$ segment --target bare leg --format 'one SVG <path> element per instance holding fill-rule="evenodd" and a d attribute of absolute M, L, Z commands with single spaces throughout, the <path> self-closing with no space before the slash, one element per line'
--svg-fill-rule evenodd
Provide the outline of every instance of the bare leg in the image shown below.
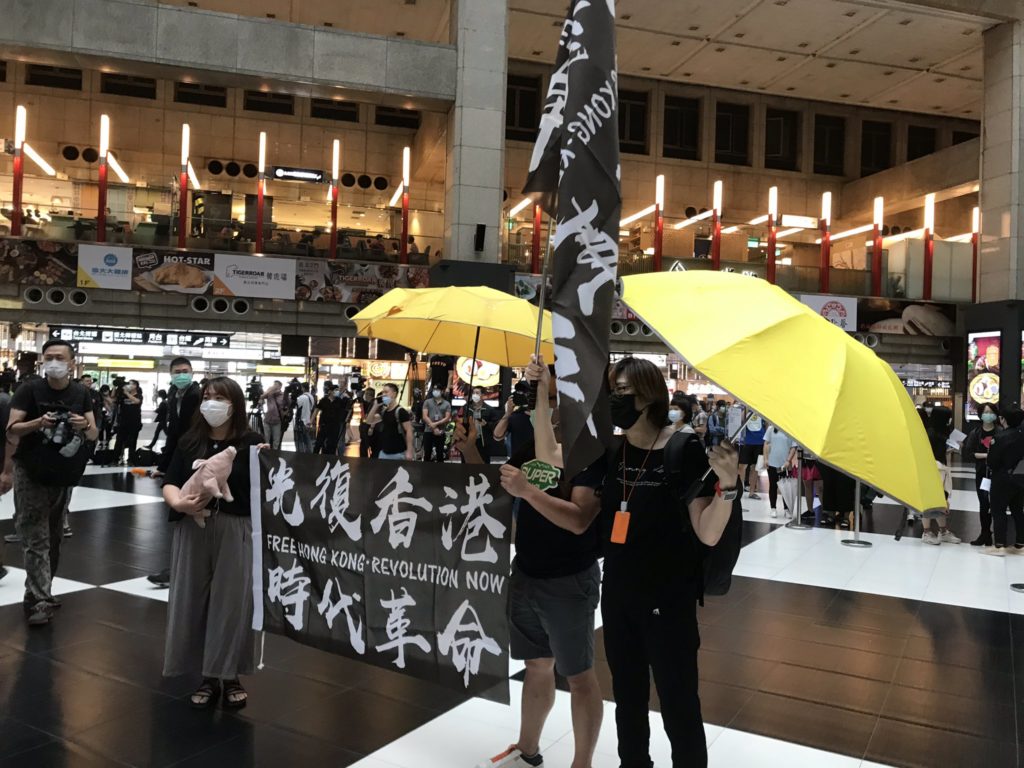
<path fill-rule="evenodd" d="M 571 696 L 572 717 L 575 745 L 575 755 L 570 768 L 591 768 L 594 753 L 602 722 L 604 706 L 598 679 L 593 668 L 568 679 Z"/>
<path fill-rule="evenodd" d="M 556 691 L 553 658 L 526 660 L 526 675 L 523 688 L 521 707 L 521 728 L 519 740 L 516 746 L 526 755 L 535 755 L 540 751 L 539 742 L 545 721 L 554 704 Z"/>

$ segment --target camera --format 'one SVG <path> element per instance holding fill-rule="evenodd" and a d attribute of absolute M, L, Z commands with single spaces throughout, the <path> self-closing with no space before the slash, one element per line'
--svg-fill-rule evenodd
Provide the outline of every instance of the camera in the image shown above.
<path fill-rule="evenodd" d="M 71 441 L 73 434 L 73 430 L 70 424 L 70 420 L 71 414 L 66 411 L 56 411 L 53 416 L 56 423 L 53 427 L 49 438 L 52 443 L 56 445 L 64 445 Z"/>
<path fill-rule="evenodd" d="M 247 384 L 246 391 L 246 396 L 251 405 L 255 407 L 258 406 L 260 398 L 261 398 L 264 392 L 262 385 L 254 376 L 253 379 Z"/>
<path fill-rule="evenodd" d="M 512 400 L 515 407 L 522 408 L 528 407 L 531 386 L 529 382 L 521 379 L 515 384 L 512 396 Z"/>

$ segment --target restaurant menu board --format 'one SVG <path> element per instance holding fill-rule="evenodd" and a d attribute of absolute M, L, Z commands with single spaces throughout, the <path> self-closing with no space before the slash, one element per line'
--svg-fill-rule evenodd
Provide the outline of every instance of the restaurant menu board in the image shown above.
<path fill-rule="evenodd" d="M 998 405 L 999 397 L 1001 340 L 999 331 L 990 331 L 968 334 L 967 371 L 967 386 L 968 394 L 966 406 L 966 415 L 969 420 L 980 419 L 979 412 L 984 403 Z"/>
<path fill-rule="evenodd" d="M 214 261 L 214 273 L 213 294 L 221 296 L 261 298 L 272 299 L 292 299 L 294 295 L 294 287 L 296 279 L 296 260 L 290 259 L 265 257 L 246 254 L 216 254 Z"/>
<path fill-rule="evenodd" d="M 408 267 L 391 264 L 365 264 L 336 260 L 324 260 L 300 259 L 295 262 L 296 268 L 294 287 L 294 300 L 350 304 L 365 307 L 395 287 L 427 288 L 429 282 L 429 270 L 424 267 Z"/>
<path fill-rule="evenodd" d="M 75 287 L 77 280 L 77 244 L 49 241 L 15 240 L 0 240 L 0 282 L 27 285 L 50 287 Z"/>
<path fill-rule="evenodd" d="M 132 247 L 83 244 L 78 246 L 77 286 L 84 288 L 100 288 L 120 290 L 132 290 L 132 258 L 133 252 Z"/>
<path fill-rule="evenodd" d="M 214 278 L 214 258 L 212 254 L 192 254 L 175 251 L 137 251 L 134 256 L 132 271 L 132 284 L 136 290 L 147 292 L 171 292 L 189 294 L 208 294 L 211 290 Z"/>

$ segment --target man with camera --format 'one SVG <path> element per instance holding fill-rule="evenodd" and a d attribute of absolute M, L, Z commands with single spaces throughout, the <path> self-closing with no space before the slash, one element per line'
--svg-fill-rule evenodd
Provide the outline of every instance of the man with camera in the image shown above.
<path fill-rule="evenodd" d="M 63 533 L 63 524 L 73 489 L 83 474 L 89 457 L 88 442 L 98 438 L 91 396 L 83 386 L 70 379 L 76 352 L 66 341 L 50 340 L 43 347 L 42 378 L 20 386 L 12 400 L 7 432 L 7 449 L 3 473 L 0 477 L 0 492 L 13 487 L 18 531 L 22 541 L 26 579 L 24 609 L 30 626 L 48 625 L 59 602 L 51 593 L 52 580 L 57 570 Z"/>
<path fill-rule="evenodd" d="M 505 440 L 507 444 L 507 452 L 509 456 L 515 455 L 520 449 L 534 439 L 534 430 L 529 409 L 530 384 L 525 379 L 521 379 L 516 383 L 512 396 L 507 400 L 504 414 L 494 427 L 493 434 L 494 440 L 499 441 Z"/>

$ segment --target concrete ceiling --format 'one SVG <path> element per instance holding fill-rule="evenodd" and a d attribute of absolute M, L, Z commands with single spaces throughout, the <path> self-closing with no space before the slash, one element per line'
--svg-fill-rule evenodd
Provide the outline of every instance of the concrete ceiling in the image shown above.
<path fill-rule="evenodd" d="M 982 31 L 998 22 L 996 18 L 947 10 L 936 6 L 988 7 L 979 2 L 890 2 L 880 0 L 617 0 L 619 67 L 623 75 L 907 111 L 980 119 L 983 66 Z M 371 2 L 323 0 L 168 0 L 166 4 L 196 6 L 202 9 L 284 21 L 437 42 L 447 42 L 450 0 L 375 0 Z M 552 64 L 566 0 L 509 0 L 509 56 L 514 59 Z"/>

